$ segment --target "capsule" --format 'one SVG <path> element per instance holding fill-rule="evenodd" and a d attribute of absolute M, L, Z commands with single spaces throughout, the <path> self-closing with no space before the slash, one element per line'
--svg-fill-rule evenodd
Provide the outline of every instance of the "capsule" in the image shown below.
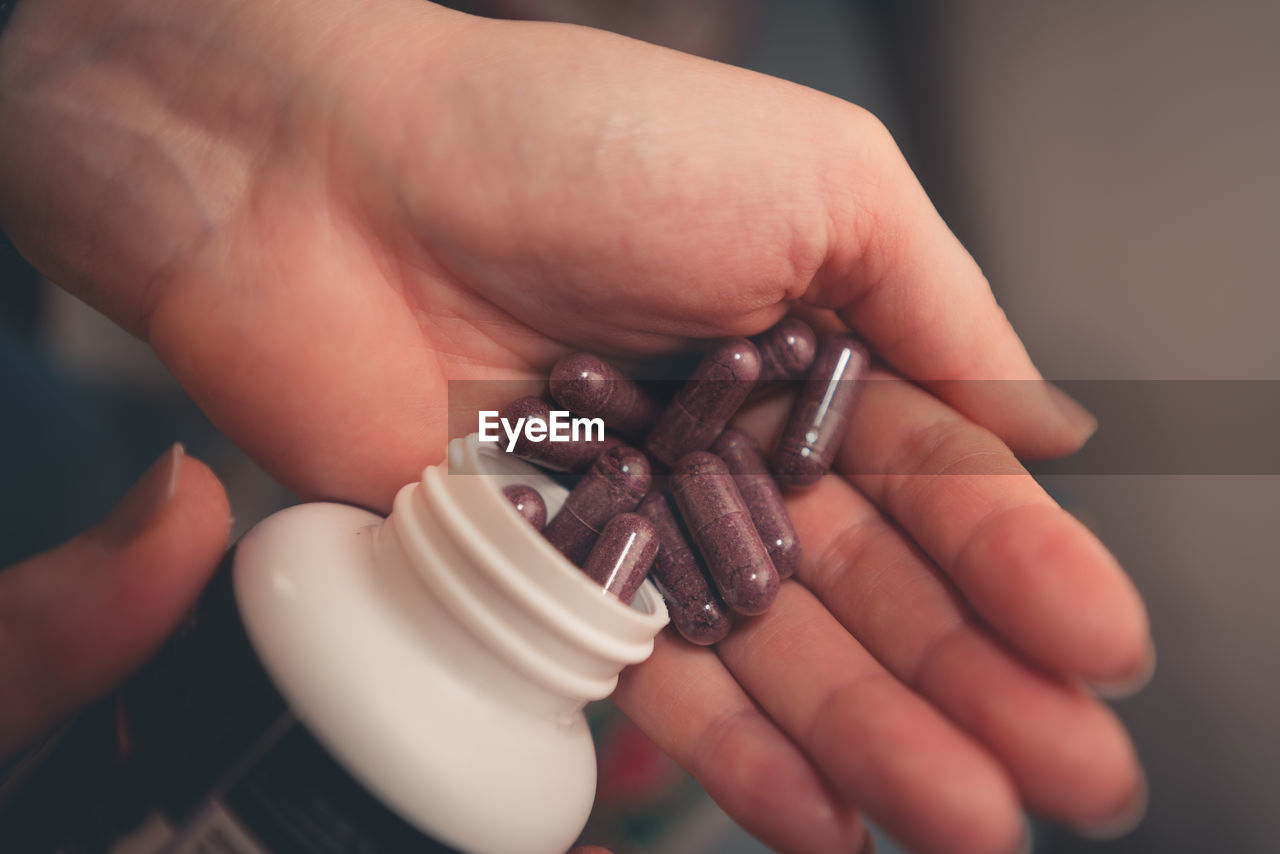
<path fill-rule="evenodd" d="M 630 436 L 642 435 L 654 422 L 660 412 L 657 403 L 631 379 L 597 356 L 585 353 L 573 353 L 562 358 L 554 365 L 550 377 L 550 391 L 553 398 L 562 406 L 578 415 L 601 418 L 608 428 Z"/>
<path fill-rule="evenodd" d="M 711 451 L 721 458 L 734 478 L 759 535 L 781 579 L 789 578 L 799 566 L 801 551 L 799 540 L 777 483 L 769 472 L 767 463 L 759 446 L 753 438 L 735 428 L 727 428 L 712 446 Z"/>
<path fill-rule="evenodd" d="M 542 531 L 546 522 L 546 508 L 545 503 L 538 491 L 532 487 L 522 484 L 513 484 L 503 488 L 503 494 L 521 516 L 538 531 Z"/>
<path fill-rule="evenodd" d="M 615 595 L 623 604 L 629 604 L 650 570 L 659 549 L 659 541 L 654 527 L 649 520 L 635 513 L 626 512 L 615 516 L 607 523 L 582 566 L 583 571 L 607 592 Z"/>
<path fill-rule="evenodd" d="M 772 456 L 772 469 L 783 489 L 794 489 L 811 485 L 829 470 L 846 432 L 852 407 L 860 385 L 859 381 L 869 362 L 868 350 L 856 339 L 847 335 L 836 335 L 824 341 L 806 380 L 794 404 L 787 424 Z"/>
<path fill-rule="evenodd" d="M 720 343 L 705 356 L 660 416 L 647 437 L 645 449 L 653 457 L 669 467 L 686 454 L 707 449 L 736 412 L 753 388 L 760 373 L 760 357 L 755 347 L 744 338 L 731 338 Z"/>
<path fill-rule="evenodd" d="M 759 351 L 761 362 L 759 382 L 763 383 L 803 377 L 814 361 L 817 347 L 815 334 L 810 326 L 798 318 L 787 317 L 763 333 L 751 339 Z"/>
<path fill-rule="evenodd" d="M 574 563 L 581 566 L 607 522 L 616 515 L 634 510 L 648 491 L 651 481 L 650 464 L 641 452 L 626 446 L 618 446 L 610 449 L 598 457 L 566 499 L 561 509 L 543 531 L 544 537 Z"/>
<path fill-rule="evenodd" d="M 606 433 L 603 440 L 585 440 L 561 442 L 546 441 L 536 442 L 530 440 L 522 429 L 512 449 L 512 454 L 549 470 L 581 472 L 606 450 L 621 444 L 621 440 Z M 529 396 L 516 399 L 500 410 L 499 416 L 514 424 L 521 418 L 533 419 L 549 425 L 550 407 L 542 398 Z"/>
<path fill-rule="evenodd" d="M 724 602 L 733 610 L 746 615 L 762 614 L 772 602 L 778 591 L 779 577 L 751 518 L 745 503 L 724 462 L 713 454 L 701 450 L 681 458 L 673 469 L 671 481 L 672 495 Z"/>
<path fill-rule="evenodd" d="M 711 645 L 723 639 L 731 629 L 731 619 L 694 551 L 682 525 L 665 494 L 653 492 L 642 501 L 636 512 L 648 519 L 656 530 L 660 548 L 651 573 L 665 599 L 672 622 L 683 637 L 694 644 Z"/>

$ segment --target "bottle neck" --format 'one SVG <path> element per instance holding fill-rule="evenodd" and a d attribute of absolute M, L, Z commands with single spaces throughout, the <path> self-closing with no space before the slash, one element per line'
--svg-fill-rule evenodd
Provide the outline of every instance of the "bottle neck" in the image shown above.
<path fill-rule="evenodd" d="M 628 607 L 607 593 L 556 550 L 513 509 L 502 494 L 503 487 L 519 483 L 538 489 L 551 515 L 558 511 L 567 492 L 542 472 L 479 441 L 474 435 L 451 442 L 446 464 L 426 469 L 421 482 L 402 489 L 374 544 L 379 570 L 397 567 L 418 579 L 434 614 L 423 615 L 422 630 L 432 644 L 460 652 L 450 656 L 462 678 L 504 695 L 503 699 L 564 715 L 611 694 L 623 666 L 644 660 L 652 652 L 654 635 L 668 622 L 665 607 L 653 584 L 646 582 Z"/>

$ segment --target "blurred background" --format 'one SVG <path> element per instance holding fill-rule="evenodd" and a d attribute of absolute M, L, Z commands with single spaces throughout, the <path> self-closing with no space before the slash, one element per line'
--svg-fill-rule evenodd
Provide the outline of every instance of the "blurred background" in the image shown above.
<path fill-rule="evenodd" d="M 1030 3 L 1002 0 L 966 3 L 805 0 L 496 0 L 451 4 L 483 15 L 575 20 L 784 77 L 863 105 L 887 122 L 939 209 L 984 267 L 1003 306 L 1047 377 L 1062 380 L 1280 380 L 1280 295 L 1274 271 L 1280 267 L 1280 4 L 1261 2 Z M 1053 852 L 1280 852 L 1280 623 L 1271 612 L 1280 605 L 1280 476 L 1216 472 L 1208 465 L 1202 474 L 1082 474 L 1045 476 L 1046 486 L 1095 529 L 1135 578 L 1151 609 L 1160 665 L 1147 691 L 1118 705 L 1148 770 L 1152 802 L 1144 824 L 1123 840 L 1091 843 L 1052 826 L 1037 826 L 1036 851 Z M 228 485 L 239 533 L 290 498 L 212 428 L 146 348 L 32 273 L 11 250 L 0 248 L 0 443 L 0 566 L 51 546 L 100 518 L 145 466 L 176 438 L 213 467 Z M 635 730 L 604 705 L 593 712 L 603 763 L 600 802 L 588 838 L 628 854 L 761 851 Z M 1170 405 L 1166 429 L 1176 436 L 1184 402 Z M 1159 418 L 1149 421 L 1152 442 L 1161 441 Z"/>

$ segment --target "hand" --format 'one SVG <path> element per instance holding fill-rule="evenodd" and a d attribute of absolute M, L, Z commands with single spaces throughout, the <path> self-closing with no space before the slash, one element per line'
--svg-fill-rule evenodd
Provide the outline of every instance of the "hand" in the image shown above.
<path fill-rule="evenodd" d="M 395 490 L 444 454 L 447 379 L 537 378 L 568 348 L 639 357 L 672 352 L 703 338 L 761 331 L 798 301 L 837 313 L 903 377 L 868 391 L 836 477 L 794 500 L 808 562 L 772 610 L 711 652 L 664 637 L 650 662 L 627 673 L 616 700 L 747 828 L 782 851 L 849 850 L 863 838 L 859 806 L 920 851 L 1005 852 L 1020 842 L 1019 802 L 1065 822 L 1098 824 L 1120 818 L 1140 797 L 1140 774 L 1123 729 L 1076 682 L 1122 682 L 1139 676 L 1151 661 L 1145 613 L 1111 556 L 1022 473 L 1008 448 L 1033 457 L 1073 451 L 1092 430 L 1091 418 L 1040 383 L 951 383 L 947 380 L 1038 378 L 975 265 L 943 225 L 881 125 L 858 108 L 790 84 L 587 29 L 478 20 L 416 2 L 25 0 L 0 48 L 0 123 L 24 130 L 0 140 L 0 220 L 17 245 L 49 275 L 148 340 L 212 420 L 296 492 L 387 509 Z M 951 472 L 938 478 L 858 475 L 857 471 Z M 964 475 L 979 460 L 1011 475 Z"/>
<path fill-rule="evenodd" d="M 176 625 L 223 556 L 231 521 L 223 488 L 207 466 L 185 456 L 182 447 L 176 444 L 157 460 L 103 522 L 65 544 L 0 571 L 0 711 L 0 764 L 7 760 L 13 752 L 81 706 L 107 692 L 141 664 Z"/>

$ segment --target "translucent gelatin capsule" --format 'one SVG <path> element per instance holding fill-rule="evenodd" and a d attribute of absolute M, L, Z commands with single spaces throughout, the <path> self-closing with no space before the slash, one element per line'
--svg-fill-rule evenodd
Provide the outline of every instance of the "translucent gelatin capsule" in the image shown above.
<path fill-rule="evenodd" d="M 653 457 L 669 467 L 688 453 L 707 449 L 733 416 L 754 387 L 760 372 L 760 358 L 755 346 L 743 338 L 732 338 L 721 342 L 705 356 L 660 416 L 646 439 L 645 449 Z"/>
<path fill-rule="evenodd" d="M 503 494 L 521 516 L 527 520 L 536 530 L 542 531 L 546 522 L 546 508 L 545 503 L 540 494 L 532 487 L 522 484 L 513 484 L 503 489 Z"/>
<path fill-rule="evenodd" d="M 824 341 L 794 404 L 787 424 L 772 456 L 772 469 L 783 489 L 793 489 L 811 485 L 828 471 L 844 437 L 862 376 L 869 362 L 868 351 L 858 340 L 848 335 L 835 335 Z"/>
<path fill-rule="evenodd" d="M 629 604 L 650 570 L 659 549 L 659 540 L 654 527 L 648 519 L 635 513 L 626 512 L 615 516 L 607 523 L 582 566 L 583 571 L 607 592 L 615 595 L 625 604 Z"/>
<path fill-rule="evenodd" d="M 561 509 L 542 532 L 546 539 L 574 563 L 581 566 L 607 522 L 616 515 L 633 510 L 647 493 L 651 482 L 650 466 L 645 456 L 636 449 L 625 446 L 617 446 L 600 455 L 565 500 Z"/>
<path fill-rule="evenodd" d="M 777 482 L 769 472 L 768 465 L 758 444 L 753 438 L 735 428 L 727 428 L 712 446 L 711 451 L 723 460 L 734 478 L 756 528 L 780 577 L 784 579 L 790 577 L 799 566 L 801 551 L 800 543 Z"/>
<path fill-rule="evenodd" d="M 632 380 L 600 357 L 586 353 L 574 353 L 561 358 L 553 367 L 550 377 L 550 391 L 553 398 L 562 406 L 578 415 L 601 418 L 607 428 L 631 436 L 638 436 L 648 429 L 658 417 L 659 409 L 657 403 Z"/>
<path fill-rule="evenodd" d="M 713 454 L 701 450 L 680 459 L 672 470 L 671 492 L 692 537 L 725 603 L 735 611 L 748 615 L 761 614 L 771 604 L 779 589 L 779 577 L 732 476 L 723 461 Z"/>
<path fill-rule="evenodd" d="M 810 326 L 797 318 L 787 317 L 769 329 L 751 339 L 760 353 L 761 369 L 759 380 L 762 383 L 803 377 L 814 361 L 817 348 L 816 335 Z"/>
<path fill-rule="evenodd" d="M 651 573 L 666 601 L 672 623 L 684 638 L 695 644 L 708 645 L 716 643 L 727 635 L 731 627 L 731 619 L 693 549 L 667 495 L 655 492 L 642 501 L 636 512 L 648 519 L 656 530 L 660 547 Z"/>
<path fill-rule="evenodd" d="M 512 454 L 547 469 L 558 471 L 581 472 L 605 451 L 621 444 L 621 440 L 608 434 L 601 440 L 557 441 L 531 441 L 522 429 L 513 446 Z M 531 396 L 516 399 L 499 411 L 499 417 L 514 425 L 522 418 L 540 421 L 550 426 L 550 405 L 540 398 Z"/>

